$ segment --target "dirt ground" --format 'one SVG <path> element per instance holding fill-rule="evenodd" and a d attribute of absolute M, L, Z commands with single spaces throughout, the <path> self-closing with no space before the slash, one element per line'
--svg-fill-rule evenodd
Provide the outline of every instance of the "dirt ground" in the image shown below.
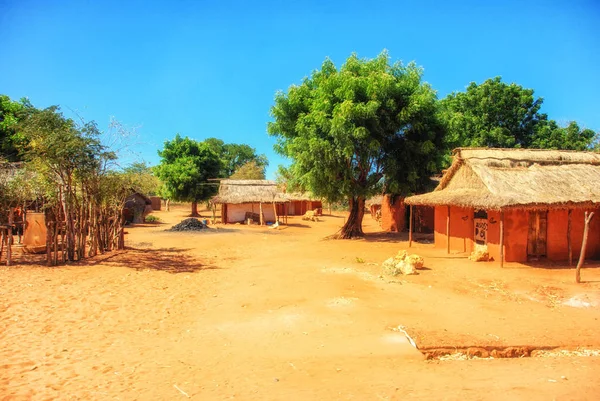
<path fill-rule="evenodd" d="M 107 254 L 81 264 L 51 268 L 32 263 L 0 269 L 0 400 L 223 400 L 321 400 L 482 399 L 499 400 L 598 399 L 600 395 L 600 357 L 574 357 L 455 360 L 426 360 L 397 329 L 401 325 L 421 349 L 479 346 L 491 347 L 522 346 L 600 349 L 600 267 L 591 264 L 582 270 L 583 284 L 574 285 L 574 271 L 558 265 L 530 266 L 510 263 L 501 270 L 497 264 L 469 262 L 464 255 L 448 255 L 422 240 L 409 250 L 424 257 L 426 269 L 414 276 L 388 277 L 381 270 L 381 262 L 407 247 L 406 234 L 384 234 L 367 214 L 365 220 L 366 239 L 342 241 L 324 240 L 343 224 L 343 214 L 324 216 L 320 222 L 306 222 L 297 217 L 278 229 L 237 225 L 215 226 L 203 232 L 170 232 L 165 230 L 184 219 L 190 208 L 181 207 L 154 213 L 163 223 L 128 227 L 125 252 Z"/>

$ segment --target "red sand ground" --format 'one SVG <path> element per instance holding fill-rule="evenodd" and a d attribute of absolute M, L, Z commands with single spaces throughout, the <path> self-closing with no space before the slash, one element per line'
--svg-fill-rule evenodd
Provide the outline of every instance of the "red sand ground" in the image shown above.
<path fill-rule="evenodd" d="M 0 269 L 0 400 L 167 400 L 188 399 L 298 400 L 505 399 L 598 399 L 600 395 L 600 357 L 531 358 L 457 361 L 426 361 L 391 329 L 403 325 L 421 348 L 520 345 L 600 348 L 600 268 L 585 268 L 582 273 L 585 284 L 575 285 L 573 270 L 532 267 L 509 263 L 503 270 L 494 264 L 469 262 L 463 255 L 448 255 L 429 244 L 417 243 L 410 251 L 424 256 L 427 269 L 416 276 L 394 277 L 382 276 L 381 262 L 407 246 L 406 236 L 377 233 L 377 224 L 365 216 L 365 240 L 333 241 L 322 239 L 344 224 L 342 215 L 324 216 L 321 222 L 306 222 L 297 217 L 279 229 L 231 225 L 196 233 L 166 232 L 167 228 L 183 219 L 189 208 L 178 208 L 170 212 L 155 212 L 165 224 L 129 227 L 126 252 L 108 254 L 79 265 L 54 268 L 30 264 Z M 586 309 L 563 304 L 572 299 L 596 305 Z"/>

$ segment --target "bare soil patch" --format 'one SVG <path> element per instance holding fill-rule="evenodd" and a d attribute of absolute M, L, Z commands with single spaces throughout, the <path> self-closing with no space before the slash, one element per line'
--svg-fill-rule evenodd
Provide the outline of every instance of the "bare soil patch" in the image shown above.
<path fill-rule="evenodd" d="M 595 399 L 599 393 L 600 357 L 593 354 L 504 359 L 426 360 L 396 328 L 401 325 L 424 353 L 438 349 L 478 352 L 524 347 L 558 353 L 567 350 L 600 348 L 599 324 L 600 270 L 593 264 L 583 268 L 584 285 L 575 285 L 573 270 L 507 264 L 504 270 L 493 264 L 469 262 L 464 255 L 447 255 L 424 239 L 408 250 L 425 258 L 425 268 L 418 275 L 390 277 L 382 273 L 381 262 L 408 246 L 404 234 L 379 234 L 376 223 L 365 216 L 366 239 L 345 241 L 324 240 L 344 223 L 342 215 L 324 216 L 318 223 L 293 218 L 279 230 L 252 226 L 209 226 L 220 235 L 205 235 L 201 232 L 167 232 L 164 228 L 182 221 L 190 210 L 188 206 L 154 213 L 166 224 L 127 227 L 125 252 L 114 253 L 75 265 L 50 268 L 33 262 L 0 270 L 0 400 L 58 399 L 121 400 L 231 399 L 259 400 L 320 399 L 394 400 L 407 399 Z"/>

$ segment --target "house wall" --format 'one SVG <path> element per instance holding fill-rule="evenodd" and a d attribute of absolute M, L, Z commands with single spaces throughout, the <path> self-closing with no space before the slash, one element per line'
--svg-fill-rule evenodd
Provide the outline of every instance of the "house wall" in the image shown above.
<path fill-rule="evenodd" d="M 471 252 L 473 248 L 473 209 L 469 208 L 450 207 L 450 252 Z M 446 230 L 448 210 L 447 206 L 436 206 L 434 213 L 434 245 L 436 248 L 447 249 L 447 237 Z"/>
<path fill-rule="evenodd" d="M 153 211 L 159 211 L 161 210 L 161 206 L 162 200 L 159 196 L 151 196 L 150 199 L 152 203 L 152 207 Z"/>
<path fill-rule="evenodd" d="M 529 218 L 529 211 L 521 209 L 509 209 L 504 212 L 504 261 L 509 262 L 517 262 L 524 263 L 528 261 L 527 253 Z M 568 210 L 549 210 L 547 226 L 547 260 L 564 261 L 568 259 L 567 229 L 568 219 Z M 450 207 L 450 252 L 473 252 L 473 209 Z M 500 212 L 494 211 L 488 211 L 488 221 L 487 242 L 489 255 L 496 261 L 500 261 Z M 587 259 L 600 259 L 600 217 L 600 208 L 587 210 L 594 211 L 595 215 L 590 224 L 586 255 Z M 572 223 L 571 234 L 574 264 L 580 253 L 583 238 L 584 222 L 584 210 L 575 208 L 572 212 Z M 447 245 L 446 226 L 447 206 L 436 206 L 434 216 L 434 247 L 446 250 Z"/>
<path fill-rule="evenodd" d="M 567 239 L 568 217 L 568 210 L 549 210 L 548 216 L 547 249 L 548 259 L 555 260 L 568 260 L 568 243 Z M 580 254 L 583 237 L 585 213 L 586 209 L 573 209 L 571 216 L 571 237 L 573 261 L 576 263 Z M 586 258 L 595 259 L 600 258 L 600 218 L 600 208 L 586 210 L 595 214 L 590 223 L 586 253 Z"/>
<path fill-rule="evenodd" d="M 381 226 L 383 231 L 398 232 L 403 230 L 406 223 L 405 218 L 405 210 L 406 206 L 404 202 L 404 197 L 395 197 L 395 201 L 393 203 L 391 195 L 384 195 L 382 199 L 381 210 Z"/>
<path fill-rule="evenodd" d="M 260 203 L 244 203 L 242 204 L 227 204 L 227 223 L 231 223 L 242 222 L 245 220 L 245 216 L 246 212 L 252 212 L 258 214 L 260 211 Z M 266 222 L 275 222 L 275 216 L 272 203 L 263 203 L 263 215 Z"/>

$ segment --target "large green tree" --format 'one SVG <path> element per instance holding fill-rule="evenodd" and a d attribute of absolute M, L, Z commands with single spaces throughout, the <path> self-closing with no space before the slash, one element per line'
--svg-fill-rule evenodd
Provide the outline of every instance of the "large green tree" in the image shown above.
<path fill-rule="evenodd" d="M 387 51 L 372 59 L 360 59 L 353 53 L 339 69 L 327 58 L 322 66 L 300 84 L 291 86 L 287 93 L 277 92 L 271 112 L 274 121 L 269 123 L 267 132 L 277 137 L 276 152 L 293 159 L 289 169 L 292 186 L 299 186 L 328 201 L 348 200 L 350 211 L 349 217 L 335 238 L 349 238 L 362 235 L 362 223 L 365 199 L 382 189 L 394 193 L 410 192 L 419 188 L 431 174 L 437 171 L 443 146 L 444 128 L 437 115 L 436 95 L 429 85 L 421 81 L 422 70 L 413 63 L 405 65 L 399 62 L 391 63 Z"/>
<path fill-rule="evenodd" d="M 216 193 L 217 183 L 208 181 L 218 177 L 221 171 L 221 162 L 217 154 L 206 143 L 195 141 L 187 137 L 182 138 L 178 133 L 173 140 L 165 142 L 163 150 L 157 152 L 161 158 L 160 164 L 155 169 L 156 176 L 164 183 L 163 190 L 172 200 L 192 202 L 192 216 L 198 216 L 197 203 L 208 199 Z"/>
<path fill-rule="evenodd" d="M 222 167 L 220 177 L 224 178 L 228 178 L 242 166 L 250 162 L 255 162 L 258 167 L 265 168 L 268 166 L 268 162 L 267 158 L 264 154 L 258 155 L 255 149 L 246 144 L 225 143 L 223 140 L 216 138 L 208 138 L 202 142 L 204 142 L 218 155 L 222 163 Z"/>
<path fill-rule="evenodd" d="M 526 89 L 516 84 L 506 84 L 498 77 L 487 80 L 481 84 L 470 83 L 465 92 L 452 93 L 441 101 L 448 126 L 448 139 L 454 146 L 473 147 L 498 147 L 502 148 L 523 147 L 528 147 L 535 133 L 540 120 L 545 120 L 546 116 L 538 113 L 543 102 L 543 98 L 535 98 L 533 89 Z"/>
<path fill-rule="evenodd" d="M 528 148 L 586 150 L 591 148 L 596 137 L 596 133 L 589 129 L 580 129 L 578 123 L 572 122 L 566 127 L 561 127 L 553 120 L 549 120 L 547 115 L 539 112 L 544 100 L 534 96 L 534 89 L 528 89 L 514 83 L 508 84 L 502 81 L 499 76 L 479 84 L 471 82 L 465 92 L 452 93 L 440 102 L 448 129 L 448 141 L 455 147 L 488 147 L 511 148 L 517 147 Z"/>

